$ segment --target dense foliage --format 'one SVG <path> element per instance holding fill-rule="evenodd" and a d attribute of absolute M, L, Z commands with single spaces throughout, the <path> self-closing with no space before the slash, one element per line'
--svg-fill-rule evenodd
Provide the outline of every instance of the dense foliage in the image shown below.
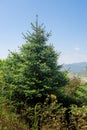
<path fill-rule="evenodd" d="M 11 52 L 7 59 L 6 60 L 4 67 L 5 74 L 4 77 L 7 89 L 7 90 L 10 89 L 11 95 L 11 99 L 17 102 L 22 102 L 26 103 L 35 104 L 39 102 L 44 102 L 44 100 L 47 96 L 49 94 L 57 94 L 57 92 L 58 88 L 64 86 L 67 82 L 67 76 L 65 72 L 63 72 L 60 70 L 62 66 L 60 65 L 58 65 L 58 61 L 59 53 L 57 53 L 52 45 L 48 45 L 47 42 L 49 38 L 50 34 L 51 33 L 46 33 L 44 27 L 43 29 L 43 25 L 38 25 L 38 20 L 36 20 L 36 23 L 31 25 L 33 31 L 32 33 L 28 32 L 24 36 L 26 42 L 27 43 L 23 44 L 18 53 L 16 52 Z"/>
<path fill-rule="evenodd" d="M 54 48 L 52 44 L 48 44 L 50 33 L 46 33 L 45 28 L 41 25 L 38 24 L 38 19 L 36 19 L 36 23 L 35 24 L 31 24 L 32 30 L 31 34 L 29 31 L 25 34 L 23 34 L 25 39 L 26 43 L 24 44 L 20 47 L 18 52 L 10 52 L 8 56 L 5 60 L 0 60 L 0 130 L 56 130 L 86 130 L 87 128 L 87 97 L 86 93 L 87 89 L 87 84 L 85 84 L 81 83 L 80 77 L 75 76 L 71 78 L 68 76 L 66 71 L 61 70 L 62 66 L 58 64 L 58 60 L 60 53 L 57 53 Z"/>

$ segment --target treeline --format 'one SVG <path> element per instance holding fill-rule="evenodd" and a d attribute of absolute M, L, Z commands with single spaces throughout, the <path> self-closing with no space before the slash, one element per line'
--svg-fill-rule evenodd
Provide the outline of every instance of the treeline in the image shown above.
<path fill-rule="evenodd" d="M 87 118 L 87 100 L 85 92 L 86 84 L 82 87 L 81 85 L 80 78 L 78 77 L 74 77 L 70 79 L 67 71 L 62 71 L 61 67 L 63 66 L 58 63 L 58 59 L 61 53 L 57 53 L 54 48 L 53 45 L 49 44 L 48 43 L 49 38 L 51 34 L 51 33 L 46 32 L 44 27 L 43 24 L 39 25 L 38 23 L 38 19 L 37 18 L 35 24 L 31 23 L 32 31 L 32 32 L 27 31 L 25 35 L 24 33 L 23 35 L 25 39 L 25 44 L 24 44 L 20 47 L 18 52 L 9 52 L 9 53 L 8 57 L 4 60 L 0 60 L 0 129 L 3 130 L 38 130 L 73 130 L 86 130 L 87 128 L 87 122 L 86 124 Z"/>

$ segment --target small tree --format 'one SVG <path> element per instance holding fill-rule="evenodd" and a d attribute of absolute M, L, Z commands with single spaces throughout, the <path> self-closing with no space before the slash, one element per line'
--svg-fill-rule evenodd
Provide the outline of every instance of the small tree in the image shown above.
<path fill-rule="evenodd" d="M 31 23 L 31 25 L 33 32 L 31 33 L 28 31 L 25 35 L 23 34 L 26 41 L 26 43 L 21 46 L 23 47 L 20 47 L 20 51 L 19 53 L 13 52 L 10 55 L 7 60 L 7 62 L 5 66 L 5 73 L 9 71 L 9 74 L 5 75 L 6 82 L 7 86 L 11 86 L 12 90 L 12 94 L 13 100 L 19 101 L 19 102 L 23 101 L 31 104 L 31 103 L 35 104 L 38 102 L 43 102 L 45 98 L 46 98 L 48 94 L 57 94 L 57 90 L 58 88 L 64 86 L 67 82 L 66 72 L 61 72 L 61 68 L 62 66 L 58 64 L 59 53 L 57 53 L 54 49 L 53 45 L 48 45 L 47 42 L 49 38 L 50 34 L 45 32 L 45 28 L 41 25 L 38 24 L 38 19 L 36 19 L 36 21 L 35 25 Z M 7 71 L 6 69 L 7 67 Z"/>

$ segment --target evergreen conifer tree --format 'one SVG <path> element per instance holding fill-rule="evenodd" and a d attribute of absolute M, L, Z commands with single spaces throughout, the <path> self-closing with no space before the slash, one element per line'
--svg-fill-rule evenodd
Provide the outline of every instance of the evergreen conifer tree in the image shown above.
<path fill-rule="evenodd" d="M 46 33 L 45 29 L 43 26 L 43 24 L 39 25 L 38 22 L 38 17 L 36 20 L 36 23 L 34 24 L 31 23 L 31 25 L 33 32 L 31 33 L 28 31 L 24 36 L 26 43 L 21 46 L 23 47 L 20 47 L 20 52 L 18 53 L 14 52 L 10 54 L 7 61 L 7 65 L 6 65 L 9 72 L 9 74 L 5 75 L 5 78 L 6 82 L 7 82 L 7 86 L 11 86 L 12 90 L 12 99 L 21 102 L 21 101 L 25 101 L 28 103 L 32 103 L 34 104 L 38 102 L 43 102 L 47 95 L 50 94 L 57 94 L 57 92 L 58 88 L 64 86 L 67 82 L 66 72 L 61 71 L 61 65 L 58 65 L 58 61 L 59 55 L 61 53 L 57 53 L 54 49 L 53 45 L 48 45 L 47 42 L 49 39 L 50 33 Z M 11 78 L 11 80 L 7 80 L 6 79 L 9 79 Z M 5 72 L 6 74 L 6 70 L 5 68 Z M 9 70 L 12 69 L 11 71 Z"/>

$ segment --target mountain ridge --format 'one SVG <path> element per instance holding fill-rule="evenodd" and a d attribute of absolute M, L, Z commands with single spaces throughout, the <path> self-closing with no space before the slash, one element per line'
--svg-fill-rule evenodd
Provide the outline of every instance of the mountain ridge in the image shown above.
<path fill-rule="evenodd" d="M 68 70 L 68 71 L 70 74 L 74 74 L 85 75 L 83 76 L 87 75 L 87 69 L 86 71 L 87 63 L 87 62 L 79 62 L 77 63 L 65 64 L 63 65 L 63 69 Z"/>

